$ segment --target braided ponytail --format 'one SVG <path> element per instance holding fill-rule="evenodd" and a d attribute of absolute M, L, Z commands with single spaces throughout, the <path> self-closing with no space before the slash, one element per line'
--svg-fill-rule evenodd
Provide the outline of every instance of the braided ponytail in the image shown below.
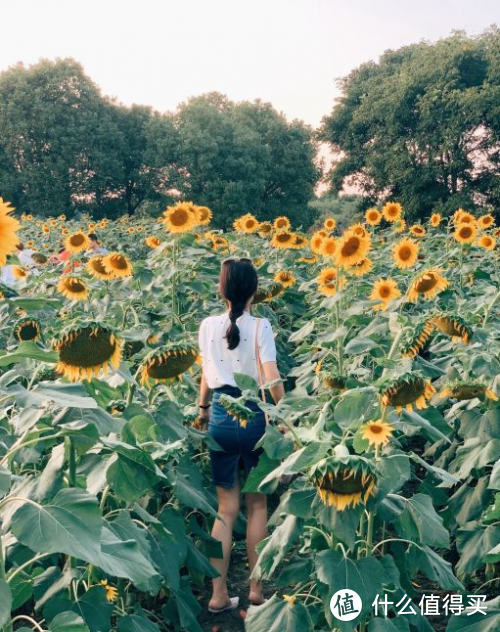
<path fill-rule="evenodd" d="M 229 350 L 233 350 L 239 345 L 240 339 L 240 331 L 236 322 L 238 318 L 242 316 L 248 302 L 256 292 L 258 283 L 257 274 L 255 269 L 251 262 L 247 260 L 229 260 L 226 265 L 223 265 L 220 276 L 220 291 L 222 295 L 229 303 L 230 308 L 229 313 L 230 324 L 224 337 L 227 341 Z"/>

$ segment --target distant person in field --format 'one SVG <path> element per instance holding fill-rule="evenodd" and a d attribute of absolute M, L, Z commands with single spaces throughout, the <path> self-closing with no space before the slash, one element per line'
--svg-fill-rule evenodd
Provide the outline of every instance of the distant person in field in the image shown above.
<path fill-rule="evenodd" d="M 88 236 L 91 241 L 90 247 L 86 254 L 90 256 L 97 255 L 103 255 L 108 254 L 109 251 L 101 245 L 96 234 L 91 232 Z"/>
<path fill-rule="evenodd" d="M 227 312 L 203 319 L 199 331 L 199 344 L 202 360 L 202 374 L 200 390 L 200 420 L 208 422 L 208 433 L 224 451 L 210 451 L 212 473 L 217 492 L 219 519 L 215 520 L 211 535 L 222 543 L 223 559 L 211 559 L 212 565 L 219 571 L 220 577 L 213 579 L 213 593 L 208 605 L 209 611 L 215 613 L 237 608 L 240 597 L 229 597 L 227 585 L 227 576 L 232 544 L 233 528 L 240 509 L 240 486 L 239 470 L 242 465 L 247 474 L 257 463 L 262 449 L 255 450 L 255 446 L 266 430 L 266 417 L 254 401 L 245 404 L 254 413 L 246 424 L 233 417 L 221 403 L 219 398 L 224 394 L 239 398 L 241 394 L 234 377 L 235 372 L 250 375 L 259 385 L 280 378 L 276 360 L 276 348 L 271 324 L 267 319 L 253 317 L 249 310 L 258 285 L 257 273 L 250 259 L 229 259 L 223 262 L 219 282 L 220 292 L 227 305 Z M 246 493 L 247 529 L 247 548 L 250 571 L 256 566 L 257 558 L 256 545 L 267 536 L 267 499 L 263 493 Z M 259 606 L 265 601 L 260 582 L 250 581 L 249 601 Z M 284 385 L 280 382 L 270 390 L 276 404 L 284 395 Z M 211 407 L 209 401 L 213 392 Z"/>
<path fill-rule="evenodd" d="M 28 271 L 34 264 L 34 263 L 30 256 L 35 252 L 33 250 L 25 250 L 23 243 L 16 244 L 16 251 L 14 255 L 7 258 L 7 264 L 1 268 L 0 277 L 0 282 L 6 286 L 12 288 L 18 286 L 22 278 L 28 277 Z"/>

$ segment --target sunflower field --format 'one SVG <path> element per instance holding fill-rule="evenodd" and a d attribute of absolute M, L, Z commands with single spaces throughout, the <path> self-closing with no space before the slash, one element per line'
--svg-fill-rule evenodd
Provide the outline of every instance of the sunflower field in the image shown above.
<path fill-rule="evenodd" d="M 1 631 L 106 632 L 202 631 L 200 597 L 216 572 L 208 559 L 220 556 L 220 544 L 209 536 L 217 506 L 209 474 L 208 447 L 216 449 L 197 420 L 200 370 L 196 335 L 202 317 L 224 309 L 217 292 L 221 261 L 228 256 L 251 257 L 260 275 L 252 311 L 273 323 L 286 395 L 277 405 L 262 402 L 251 377 L 237 375 L 243 397 L 225 400 L 242 423 L 253 423 L 245 401 L 256 400 L 272 420 L 261 443 L 265 452 L 244 485 L 247 491 L 262 491 L 274 499 L 270 536 L 261 545 L 256 577 L 265 580 L 272 595 L 263 606 L 249 608 L 244 624 L 247 632 L 352 632 L 492 632 L 500 627 L 500 268 L 495 217 L 459 210 L 450 218 L 435 213 L 423 224 L 407 225 L 400 203 L 366 210 L 365 221 L 338 232 L 334 216 L 312 234 L 302 234 L 282 215 L 271 224 L 246 213 L 227 234 L 209 229 L 213 211 L 185 201 L 168 208 L 157 220 L 124 217 L 116 221 L 68 220 L 63 216 L 41 219 L 17 213 L 0 198 L 0 265 L 10 264 L 16 282 L 0 287 L 0 522 L 0 627 Z M 347 587 L 359 593 L 363 606 L 357 618 L 345 623 L 333 617 L 329 599 Z M 22 266 L 14 248 L 20 242 L 35 252 L 31 267 Z M 95 233 L 108 253 L 92 254 L 88 233 Z M 441 599 L 441 614 L 421 607 L 429 595 Z M 385 595 L 390 606 L 376 609 L 373 604 Z M 67 258 L 54 257 L 63 241 Z"/>

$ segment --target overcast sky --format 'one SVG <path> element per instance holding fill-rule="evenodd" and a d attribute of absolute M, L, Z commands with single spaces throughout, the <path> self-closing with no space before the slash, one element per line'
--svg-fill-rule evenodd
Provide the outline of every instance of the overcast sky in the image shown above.
<path fill-rule="evenodd" d="M 82 63 L 86 71 L 100 86 L 104 94 L 116 97 L 125 104 L 149 104 L 161 111 L 171 110 L 191 96 L 216 90 L 236 100 L 264 99 L 291 118 L 299 118 L 315 125 L 330 111 L 337 93 L 335 80 L 365 61 L 377 58 L 385 50 L 425 39 L 434 40 L 447 35 L 453 30 L 465 30 L 470 34 L 478 34 L 494 23 L 500 24 L 500 0 L 18 0 L 1 3 L 0 71 L 20 61 L 30 65 L 40 58 L 72 57 Z"/>

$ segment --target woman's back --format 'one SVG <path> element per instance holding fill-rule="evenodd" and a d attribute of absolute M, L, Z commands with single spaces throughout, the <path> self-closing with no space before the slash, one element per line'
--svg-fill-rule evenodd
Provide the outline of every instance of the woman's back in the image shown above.
<path fill-rule="evenodd" d="M 261 363 L 276 361 L 276 350 L 271 323 L 265 318 L 255 318 L 248 311 L 244 311 L 242 315 L 236 321 L 240 334 L 240 340 L 238 346 L 232 350 L 228 349 L 228 345 L 225 336 L 230 323 L 229 315 L 225 313 L 215 316 L 210 316 L 202 321 L 199 332 L 199 344 L 203 365 L 203 370 L 208 386 L 212 389 L 227 385 L 235 386 L 234 373 L 241 373 L 251 376 L 258 382 L 258 371 L 255 353 L 256 333 L 258 329 L 258 345 Z"/>

